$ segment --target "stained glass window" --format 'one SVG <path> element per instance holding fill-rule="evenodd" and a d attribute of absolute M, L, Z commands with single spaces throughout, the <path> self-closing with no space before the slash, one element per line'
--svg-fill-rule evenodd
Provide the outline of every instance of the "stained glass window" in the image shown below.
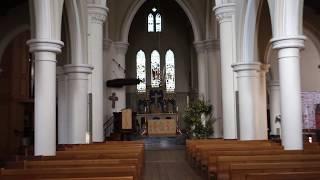
<path fill-rule="evenodd" d="M 155 51 L 152 51 L 151 56 L 151 87 L 159 87 L 160 83 L 161 76 L 160 63 L 160 55 L 158 51 L 157 50 L 153 50 Z"/>
<path fill-rule="evenodd" d="M 156 32 L 161 32 L 161 16 L 158 12 L 156 15 Z"/>
<path fill-rule="evenodd" d="M 165 61 L 166 67 L 165 65 L 166 79 L 166 90 L 169 92 L 175 91 L 175 61 L 174 54 L 172 50 L 168 50 L 166 53 L 165 57 Z"/>
<path fill-rule="evenodd" d="M 137 91 L 140 92 L 145 92 L 146 90 L 146 62 L 145 53 L 141 50 L 137 53 L 136 58 L 137 74 L 137 78 L 141 80 L 141 81 L 137 86 Z"/>
<path fill-rule="evenodd" d="M 153 14 L 150 13 L 148 16 L 148 32 L 154 32 L 154 18 Z"/>

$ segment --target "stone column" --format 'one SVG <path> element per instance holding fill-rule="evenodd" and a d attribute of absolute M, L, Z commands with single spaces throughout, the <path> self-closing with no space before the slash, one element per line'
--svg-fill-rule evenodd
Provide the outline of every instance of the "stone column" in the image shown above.
<path fill-rule="evenodd" d="M 273 44 L 273 48 L 278 49 L 279 63 L 280 90 L 281 104 L 281 120 L 282 132 L 281 130 L 282 143 L 286 150 L 303 149 L 302 128 L 302 120 L 301 97 L 300 72 L 300 49 L 304 47 L 304 36 L 298 36 L 296 37 L 290 37 L 274 39 L 272 40 Z"/>
<path fill-rule="evenodd" d="M 32 26 L 31 31 L 32 39 L 27 42 L 29 46 L 29 51 L 33 54 L 35 66 L 35 83 L 34 114 L 34 156 L 52 156 L 56 154 L 56 55 L 61 52 L 63 42 L 59 40 L 61 39 L 61 24 L 63 4 L 63 0 L 52 1 L 48 0 L 32 0 L 34 1 L 29 1 Z"/>
<path fill-rule="evenodd" d="M 237 131 L 236 108 L 236 99 L 235 95 L 236 83 L 234 79 L 234 73 L 232 68 L 232 64 L 235 63 L 236 56 L 235 31 L 235 4 L 229 3 L 230 4 L 225 4 L 215 7 L 214 10 L 220 25 L 220 37 L 221 59 L 221 68 L 222 96 L 223 118 L 223 133 L 225 139 L 237 139 Z"/>
<path fill-rule="evenodd" d="M 88 86 L 91 87 L 92 99 L 92 142 L 104 142 L 103 127 L 103 89 L 104 85 L 103 74 L 103 24 L 106 19 L 108 9 L 102 5 L 96 4 L 88 4 L 88 34 L 89 32 L 88 41 L 88 60 L 89 64 L 93 66 L 93 69 L 91 77 L 91 84 Z"/>
<path fill-rule="evenodd" d="M 198 93 L 199 99 L 205 101 L 206 103 L 209 99 L 208 94 L 208 64 L 207 53 L 206 49 L 205 42 L 196 42 L 194 43 L 197 54 L 198 74 Z"/>
<path fill-rule="evenodd" d="M 58 103 L 58 144 L 67 144 L 69 143 L 68 139 L 69 140 L 68 132 L 69 130 L 67 112 L 68 114 L 67 105 L 68 102 L 67 97 L 68 99 L 67 92 L 67 78 L 65 75 L 63 67 L 57 67 L 57 79 L 58 93 L 57 91 L 58 99 L 57 97 Z"/>
<path fill-rule="evenodd" d="M 305 37 L 303 35 L 303 14 L 304 0 L 286 0 L 278 1 L 274 0 L 269 2 L 273 24 L 277 25 L 273 27 L 273 38 L 271 41 L 274 49 L 278 49 L 279 67 L 280 93 L 281 97 L 281 132 L 282 144 L 286 150 L 298 150 L 303 149 L 302 124 L 301 94 L 300 73 L 300 51 L 304 46 Z"/>
<path fill-rule="evenodd" d="M 72 64 L 63 66 L 68 77 L 68 88 L 67 86 L 68 92 L 68 112 L 69 130 L 70 144 L 86 144 L 86 135 L 88 128 L 87 126 L 88 122 L 88 76 L 91 72 L 93 68 L 86 64 Z"/>
<path fill-rule="evenodd" d="M 208 90 L 209 101 L 213 106 L 213 114 L 215 118 L 215 121 L 213 125 L 214 129 L 214 138 L 219 138 L 223 136 L 222 131 L 222 108 L 221 87 L 221 67 L 220 46 L 220 42 L 216 40 L 209 40 L 211 41 L 206 41 L 206 46 L 208 58 L 208 66 L 209 70 L 208 75 L 208 80 L 209 92 Z"/>
<path fill-rule="evenodd" d="M 276 122 L 276 117 L 280 115 L 280 85 L 279 81 L 272 81 L 268 83 L 269 97 L 270 117 L 270 130 L 271 130 L 270 134 L 273 135 L 280 135 L 280 131 L 281 125 L 280 127 L 280 122 Z"/>
<path fill-rule="evenodd" d="M 256 131 L 260 129 L 258 125 L 257 120 L 259 120 L 259 113 L 260 108 L 258 98 L 258 91 L 260 74 L 259 74 L 261 63 L 239 63 L 234 65 L 233 64 L 234 71 L 237 72 L 238 83 L 239 93 L 239 106 L 240 128 L 240 140 L 256 140 L 257 138 Z"/>
<path fill-rule="evenodd" d="M 267 97 L 266 78 L 266 74 L 268 71 L 269 67 L 270 66 L 266 64 L 262 64 L 260 68 L 259 75 L 258 94 L 258 100 L 260 109 L 259 112 L 259 117 L 256 122 L 257 122 L 256 131 L 256 139 L 259 140 L 267 140 L 268 138 L 268 131 L 267 112 Z"/>
<path fill-rule="evenodd" d="M 125 60 L 126 54 L 129 44 L 124 42 L 114 42 L 113 45 L 115 47 L 116 53 L 116 57 L 113 61 L 112 64 L 113 78 L 126 78 L 125 65 Z M 121 87 L 123 88 L 112 88 L 112 92 L 116 92 L 116 96 L 118 97 L 118 101 L 116 102 L 115 109 L 113 109 L 117 112 L 121 111 L 122 109 L 126 108 L 126 87 Z"/>
<path fill-rule="evenodd" d="M 27 42 L 30 48 L 29 50 L 34 54 L 35 70 L 35 94 L 34 115 L 35 120 L 34 124 L 35 140 L 34 155 L 40 155 L 51 156 L 56 154 L 56 54 L 61 52 L 61 49 L 63 45 L 63 42 L 56 40 L 32 39 Z"/>

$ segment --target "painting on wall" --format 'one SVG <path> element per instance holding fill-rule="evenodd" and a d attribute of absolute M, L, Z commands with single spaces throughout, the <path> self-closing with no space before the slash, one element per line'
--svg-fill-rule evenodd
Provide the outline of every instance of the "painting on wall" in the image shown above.
<path fill-rule="evenodd" d="M 302 103 L 303 124 L 303 129 L 320 129 L 320 115 L 319 117 L 320 111 L 320 91 L 314 91 L 312 92 L 303 92 L 301 93 Z"/>

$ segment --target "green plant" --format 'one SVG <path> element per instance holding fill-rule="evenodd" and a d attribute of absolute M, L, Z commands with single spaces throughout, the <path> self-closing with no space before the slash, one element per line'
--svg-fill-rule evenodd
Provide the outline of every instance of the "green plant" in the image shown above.
<path fill-rule="evenodd" d="M 212 113 L 212 105 L 208 104 L 203 101 L 199 100 L 195 101 L 196 102 L 191 103 L 189 107 L 185 110 L 184 120 L 186 125 L 186 129 L 189 136 L 189 137 L 194 138 L 207 138 L 213 134 L 213 129 L 212 124 L 214 120 Z"/>

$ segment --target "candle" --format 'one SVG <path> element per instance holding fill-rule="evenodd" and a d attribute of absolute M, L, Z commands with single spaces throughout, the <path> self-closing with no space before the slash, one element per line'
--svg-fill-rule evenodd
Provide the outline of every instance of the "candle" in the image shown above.
<path fill-rule="evenodd" d="M 178 112 L 178 106 L 176 106 L 176 112 Z"/>
<path fill-rule="evenodd" d="M 187 107 L 189 107 L 189 96 L 187 94 L 187 100 L 186 98 L 187 102 Z"/>

